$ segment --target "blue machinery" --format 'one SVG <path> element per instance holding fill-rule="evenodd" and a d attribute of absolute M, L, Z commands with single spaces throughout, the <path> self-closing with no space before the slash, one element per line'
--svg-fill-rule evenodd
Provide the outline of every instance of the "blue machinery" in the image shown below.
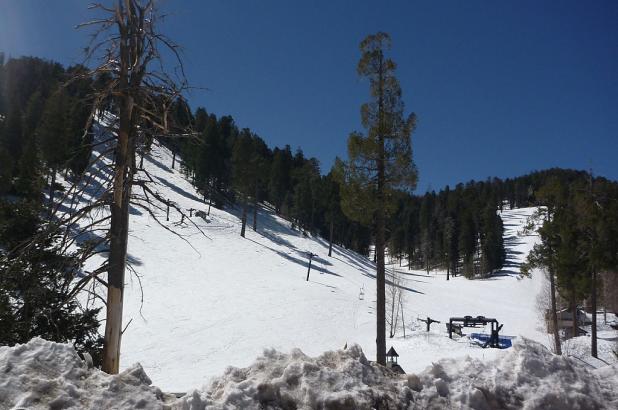
<path fill-rule="evenodd" d="M 491 326 L 491 335 L 472 334 L 479 340 L 485 342 L 483 347 L 502 348 L 510 347 L 511 343 L 510 339 L 499 338 L 499 332 L 503 326 L 494 318 L 486 318 L 483 316 L 471 317 L 473 316 L 466 316 L 462 317 L 451 317 L 447 325 L 449 336 L 452 340 L 452 333 L 454 332 L 461 335 L 461 327 L 478 327 L 490 324 Z"/>

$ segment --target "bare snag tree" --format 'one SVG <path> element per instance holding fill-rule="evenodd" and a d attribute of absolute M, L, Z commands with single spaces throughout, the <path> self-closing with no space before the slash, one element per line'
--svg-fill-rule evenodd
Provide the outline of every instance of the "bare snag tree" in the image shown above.
<path fill-rule="evenodd" d="M 136 167 L 136 148 L 140 141 L 155 136 L 165 136 L 169 133 L 168 114 L 173 103 L 182 97 L 186 84 L 177 45 L 156 30 L 163 16 L 158 11 L 153 0 L 119 0 L 111 7 L 96 3 L 90 7 L 102 16 L 79 26 L 94 28 L 92 42 L 86 50 L 88 61 L 96 60 L 97 67 L 90 73 L 93 77 L 102 79 L 96 92 L 93 112 L 104 113 L 111 111 L 112 125 L 108 125 L 111 136 L 110 143 L 114 150 L 110 186 L 106 199 L 109 207 L 109 254 L 107 264 L 100 271 L 107 271 L 106 325 L 104 338 L 103 371 L 113 374 L 118 373 L 122 331 L 124 280 L 127 267 L 127 251 L 130 204 L 145 210 L 158 221 L 154 211 L 167 206 L 169 202 L 147 184 L 153 180 L 144 170 Z M 174 59 L 174 70 L 166 70 L 161 53 Z M 141 195 L 131 194 L 134 187 L 141 188 Z"/>
<path fill-rule="evenodd" d="M 405 335 L 405 324 L 403 321 L 403 312 L 405 304 L 405 296 L 403 292 L 403 282 L 400 271 L 399 273 L 394 267 L 387 273 L 386 280 L 386 322 L 389 328 L 389 338 L 393 338 L 396 334 L 399 323 L 399 316 L 402 316 L 401 321 L 402 329 Z"/>

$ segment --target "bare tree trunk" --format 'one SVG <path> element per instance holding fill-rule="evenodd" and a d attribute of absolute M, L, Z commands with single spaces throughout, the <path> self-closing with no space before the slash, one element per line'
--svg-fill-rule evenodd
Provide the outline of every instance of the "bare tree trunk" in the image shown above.
<path fill-rule="evenodd" d="M 247 217 L 247 203 L 246 198 L 243 198 L 243 204 L 241 222 L 241 237 L 245 238 L 245 233 Z"/>
<path fill-rule="evenodd" d="M 254 232 L 257 231 L 257 227 L 258 207 L 258 186 L 256 183 L 255 191 L 253 207 L 253 228 Z"/>
<path fill-rule="evenodd" d="M 113 190 L 113 202 L 111 206 L 110 247 L 108 277 L 107 310 L 103 359 L 103 371 L 112 374 L 117 374 L 119 370 L 119 362 L 122 331 L 123 293 L 127 251 L 129 215 L 129 202 L 131 191 L 132 172 L 130 166 L 132 162 L 133 144 L 131 133 L 131 118 L 133 107 L 133 100 L 129 95 L 124 98 L 119 117 L 120 122 L 118 132 Z"/>
<path fill-rule="evenodd" d="M 400 298 L 401 309 L 402 319 L 402 327 L 404 339 L 406 338 L 406 331 L 405 326 L 404 311 L 403 302 Z"/>
<path fill-rule="evenodd" d="M 591 300 L 592 315 L 591 336 L 591 355 L 596 358 L 598 358 L 597 345 L 597 290 L 597 286 L 596 284 L 597 276 L 596 272 L 593 267 L 592 272 L 592 286 L 591 293 L 592 291 Z"/>
<path fill-rule="evenodd" d="M 556 292 L 555 279 L 552 269 L 549 273 L 550 281 L 551 307 L 551 316 L 553 331 L 555 351 L 557 355 L 562 355 L 561 343 L 558 325 L 557 309 L 556 302 Z"/>
<path fill-rule="evenodd" d="M 49 213 L 50 217 L 53 213 L 54 207 L 54 196 L 55 192 L 56 176 L 56 169 L 54 166 L 51 171 L 51 181 L 49 191 L 49 197 L 50 195 L 49 204 Z"/>
<path fill-rule="evenodd" d="M 577 311 L 577 305 L 575 295 L 575 288 L 574 290 L 573 288 L 571 297 L 572 317 L 573 323 L 572 325 L 573 337 L 577 337 L 578 335 Z"/>
<path fill-rule="evenodd" d="M 208 203 L 208 208 L 207 215 L 210 215 L 211 207 L 212 203 L 212 199 L 213 191 L 212 187 L 210 183 L 208 183 L 207 186 L 209 200 Z"/>
<path fill-rule="evenodd" d="M 174 169 L 176 160 L 176 152 L 174 151 L 172 151 L 172 164 L 171 168 Z"/>
<path fill-rule="evenodd" d="M 253 210 L 253 225 L 252 227 L 254 231 L 257 231 L 257 223 L 258 211 L 258 207 L 257 203 L 254 203 Z"/>
<path fill-rule="evenodd" d="M 315 225 L 314 223 L 315 205 L 315 199 L 313 199 L 312 202 L 310 216 L 310 222 L 309 227 L 312 233 L 314 230 Z"/>
<path fill-rule="evenodd" d="M 596 285 L 597 275 L 595 267 L 593 263 L 591 263 L 591 273 L 592 279 L 591 288 L 592 319 L 591 332 L 591 355 L 596 358 L 598 358 L 597 345 L 597 283 Z M 595 204 L 593 185 L 594 182 L 593 177 L 592 170 L 589 171 L 589 193 L 593 208 Z M 592 261 L 594 253 L 595 237 L 594 227 L 591 227 L 590 244 L 590 253 L 589 257 Z"/>
<path fill-rule="evenodd" d="M 377 305 L 376 337 L 377 363 L 382 365 L 386 365 L 386 349 L 385 326 L 385 199 L 384 194 L 385 174 L 384 151 L 384 139 L 380 135 L 379 142 L 380 144 L 378 158 L 378 187 L 377 191 L 378 203 L 378 208 L 376 214 L 376 247 L 377 273 L 376 277 Z"/>
<path fill-rule="evenodd" d="M 391 308 L 389 319 L 390 318 L 389 338 L 393 338 L 395 333 L 396 324 L 395 315 L 395 302 L 397 294 L 397 290 L 395 286 L 395 279 L 394 274 L 391 277 L 391 284 L 389 287 L 390 308 Z"/>
<path fill-rule="evenodd" d="M 393 323 L 394 321 L 393 329 L 393 333 L 392 331 L 393 337 L 392 335 L 393 338 L 396 333 L 396 327 L 397 329 L 399 315 L 400 301 L 396 300 L 398 301 L 393 302 L 396 304 L 396 308 L 394 314 L 394 318 Z M 400 296 L 398 291 L 397 294 L 397 299 L 400 299 Z"/>
<path fill-rule="evenodd" d="M 330 225 L 329 246 L 329 250 L 328 255 L 330 258 L 332 255 L 333 237 L 334 225 L 333 221 L 331 218 Z"/>
<path fill-rule="evenodd" d="M 385 217 L 386 208 L 385 187 L 386 180 L 385 167 L 385 144 L 383 132 L 384 100 L 384 70 L 382 57 L 380 54 L 378 79 L 379 83 L 378 96 L 378 148 L 377 171 L 377 198 L 376 227 L 376 256 L 377 262 L 376 283 L 377 299 L 376 297 L 377 309 L 376 331 L 377 333 L 376 341 L 377 359 L 377 364 L 386 365 L 385 314 L 385 227 L 386 222 Z"/>

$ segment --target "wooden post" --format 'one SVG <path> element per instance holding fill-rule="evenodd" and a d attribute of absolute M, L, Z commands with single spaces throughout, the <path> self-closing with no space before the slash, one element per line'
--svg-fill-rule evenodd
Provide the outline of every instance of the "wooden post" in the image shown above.
<path fill-rule="evenodd" d="M 241 232 L 240 234 L 244 239 L 245 235 L 246 226 L 247 218 L 247 201 L 246 197 L 243 197 L 242 217 L 241 220 Z"/>
<path fill-rule="evenodd" d="M 597 313 L 596 280 L 596 272 L 593 266 L 592 273 L 592 295 L 591 299 L 592 309 L 592 314 L 591 337 L 591 356 L 597 358 L 598 358 L 597 341 Z"/>
<path fill-rule="evenodd" d="M 422 319 L 416 319 L 418 320 L 426 323 L 426 327 L 427 327 L 426 331 L 429 332 L 430 330 L 430 325 L 433 323 L 440 323 L 440 321 L 434 320 L 429 317 L 428 316 L 426 320 Z M 450 324 L 449 327 L 450 328 Z M 450 331 L 450 329 L 448 330 Z"/>
<path fill-rule="evenodd" d="M 255 233 L 257 231 L 257 227 L 258 207 L 258 193 L 259 195 L 258 188 L 259 188 L 257 183 L 256 181 L 253 209 L 253 229 Z"/>
<path fill-rule="evenodd" d="M 169 211 L 170 205 L 170 201 L 168 198 L 167 203 L 166 220 L 167 221 L 169 221 Z"/>
<path fill-rule="evenodd" d="M 332 255 L 333 236 L 333 234 L 334 224 L 332 219 L 331 217 L 330 226 L 329 245 L 329 251 L 328 256 L 331 257 Z"/>
<path fill-rule="evenodd" d="M 309 278 L 311 267 L 312 261 L 312 257 L 315 256 L 314 254 L 310 252 L 308 255 L 309 259 L 309 263 L 308 268 L 306 280 L 307 282 L 309 279 Z"/>
<path fill-rule="evenodd" d="M 402 323 L 404 339 L 406 338 L 405 328 L 404 311 L 401 299 L 400 301 L 401 312 L 402 318 Z"/>

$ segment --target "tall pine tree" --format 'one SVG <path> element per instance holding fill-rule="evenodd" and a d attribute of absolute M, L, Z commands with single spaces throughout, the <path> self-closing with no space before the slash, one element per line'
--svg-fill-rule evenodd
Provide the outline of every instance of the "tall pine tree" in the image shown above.
<path fill-rule="evenodd" d="M 416 119 L 414 113 L 404 118 L 404 105 L 401 99 L 401 89 L 395 74 L 396 63 L 384 54 L 390 49 L 391 42 L 389 34 L 380 32 L 366 37 L 360 44 L 361 56 L 357 69 L 359 75 L 369 80 L 370 90 L 370 101 L 362 105 L 361 110 L 362 125 L 367 130 L 366 135 L 356 132 L 351 134 L 348 141 L 348 161 L 345 165 L 342 203 L 344 211 L 350 218 L 374 224 L 377 265 L 377 319 L 376 323 L 377 363 L 385 364 L 386 345 L 385 336 L 385 233 L 387 213 L 391 207 L 392 191 L 397 190 L 411 190 L 416 186 L 417 172 L 413 162 L 410 137 L 415 127 Z"/>

